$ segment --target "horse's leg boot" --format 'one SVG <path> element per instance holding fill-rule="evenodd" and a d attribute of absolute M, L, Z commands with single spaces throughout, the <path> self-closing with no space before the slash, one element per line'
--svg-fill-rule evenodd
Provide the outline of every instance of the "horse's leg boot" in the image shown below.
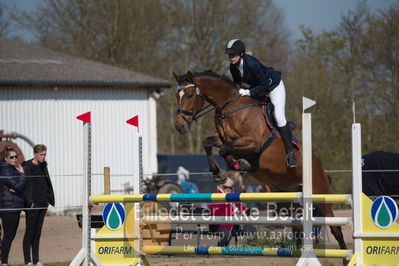
<path fill-rule="evenodd" d="M 287 154 L 286 159 L 287 166 L 290 168 L 295 168 L 297 165 L 297 161 L 295 157 L 295 155 L 293 151 L 293 146 L 292 141 L 291 130 L 288 125 L 287 123 L 284 127 L 280 127 L 278 128 L 282 138 L 285 148 Z"/>

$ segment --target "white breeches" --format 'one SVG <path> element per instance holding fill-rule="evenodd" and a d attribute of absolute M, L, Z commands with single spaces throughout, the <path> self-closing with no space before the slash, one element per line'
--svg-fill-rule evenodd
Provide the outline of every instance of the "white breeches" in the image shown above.
<path fill-rule="evenodd" d="M 282 127 L 286 125 L 287 121 L 286 122 L 285 111 L 285 106 L 286 96 L 284 84 L 282 80 L 281 80 L 278 86 L 269 93 L 269 95 L 270 99 L 274 106 L 274 113 L 275 117 L 278 127 Z"/>

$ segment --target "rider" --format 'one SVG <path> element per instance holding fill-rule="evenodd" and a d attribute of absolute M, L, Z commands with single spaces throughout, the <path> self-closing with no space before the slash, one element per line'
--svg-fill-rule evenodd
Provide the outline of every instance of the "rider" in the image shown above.
<path fill-rule="evenodd" d="M 273 68 L 265 66 L 258 60 L 254 57 L 246 53 L 245 45 L 240 39 L 233 39 L 227 42 L 225 50 L 225 54 L 227 54 L 230 62 L 230 71 L 234 81 L 237 84 L 246 83 L 252 86 L 248 89 L 239 88 L 239 94 L 242 96 L 264 97 L 268 94 L 271 101 L 274 106 L 274 114 L 280 134 L 282 138 L 285 148 L 287 154 L 286 158 L 287 166 L 292 169 L 298 165 L 293 150 L 291 131 L 287 123 L 285 116 L 285 103 L 286 97 L 285 88 L 282 80 L 280 71 L 275 71 Z"/>

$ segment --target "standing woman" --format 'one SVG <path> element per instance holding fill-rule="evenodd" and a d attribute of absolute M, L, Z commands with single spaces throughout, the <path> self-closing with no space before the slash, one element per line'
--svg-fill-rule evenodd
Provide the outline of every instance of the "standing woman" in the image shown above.
<path fill-rule="evenodd" d="M 230 65 L 230 69 L 234 82 L 239 85 L 242 83 L 246 83 L 252 86 L 248 89 L 240 89 L 238 93 L 242 96 L 249 96 L 263 98 L 268 95 L 274 106 L 274 113 L 278 128 L 284 144 L 287 155 L 286 160 L 287 166 L 292 169 L 298 165 L 293 150 L 291 131 L 287 123 L 285 115 L 285 105 L 286 97 L 285 88 L 282 80 L 280 71 L 275 71 L 273 68 L 265 66 L 258 60 L 254 57 L 245 53 L 246 49 L 244 43 L 238 39 L 233 39 L 228 42 L 225 49 L 225 54 L 228 54 Z"/>
<path fill-rule="evenodd" d="M 12 148 L 5 148 L 0 155 L 0 215 L 4 232 L 3 238 L 1 244 L 2 265 L 8 265 L 8 257 L 12 242 L 16 234 L 20 218 L 20 212 L 19 208 L 24 208 L 24 198 L 23 194 L 26 184 L 26 180 L 24 170 L 21 165 L 17 165 L 17 152 Z"/>
<path fill-rule="evenodd" d="M 53 189 L 48 170 L 46 161 L 47 147 L 42 144 L 34 145 L 33 154 L 34 152 L 34 158 L 23 163 L 24 170 L 27 176 L 31 176 L 28 181 L 25 191 L 25 198 L 27 206 L 33 209 L 25 210 L 26 218 L 26 229 L 23 241 L 23 249 L 25 265 L 31 264 L 39 266 L 43 264 L 39 260 L 39 249 L 41 232 L 47 210 L 49 204 L 53 206 L 55 202 Z M 31 249 L 32 251 L 32 258 L 31 255 Z"/>
<path fill-rule="evenodd" d="M 225 217 L 230 216 L 237 218 L 237 215 L 246 216 L 246 210 L 244 206 L 239 202 L 228 203 L 212 204 L 208 206 L 212 216 L 221 216 Z M 239 227 L 231 224 L 221 224 L 217 225 L 209 225 L 210 232 L 218 232 L 219 238 L 217 246 L 223 247 L 228 246 L 232 237 L 233 231 L 237 231 Z M 234 183 L 231 178 L 227 178 L 223 184 L 217 186 L 217 193 L 234 193 Z M 228 174 L 235 173 L 236 172 L 231 172 Z"/>

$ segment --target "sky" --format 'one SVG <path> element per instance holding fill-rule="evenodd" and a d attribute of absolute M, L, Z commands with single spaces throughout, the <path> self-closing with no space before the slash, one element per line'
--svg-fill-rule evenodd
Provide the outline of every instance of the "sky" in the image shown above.
<path fill-rule="evenodd" d="M 338 25 L 342 15 L 347 14 L 349 10 L 354 10 L 359 0 L 274 0 L 275 4 L 283 11 L 287 26 L 291 32 L 293 40 L 300 38 L 301 34 L 299 30 L 299 25 L 303 25 L 310 28 L 315 32 L 320 32 L 323 30 L 330 30 L 334 28 Z M 0 0 L 5 3 L 14 5 L 18 8 L 27 11 L 32 10 L 37 2 L 41 0 Z M 396 0 L 365 0 L 370 10 L 375 11 L 381 8 L 386 8 Z M 16 35 L 27 41 L 31 41 L 34 37 L 26 31 L 23 31 L 13 33 Z"/>
<path fill-rule="evenodd" d="M 283 11 L 286 19 L 286 23 L 292 34 L 294 39 L 297 39 L 302 36 L 299 30 L 299 25 L 303 25 L 311 28 L 315 32 L 320 32 L 323 30 L 330 30 L 335 28 L 340 22 L 342 15 L 346 15 L 351 10 L 355 10 L 356 6 L 359 1 L 355 0 L 275 0 L 275 4 Z M 366 0 L 365 2 L 370 10 L 374 12 L 382 8 L 386 8 L 396 1 L 392 0 Z"/>

